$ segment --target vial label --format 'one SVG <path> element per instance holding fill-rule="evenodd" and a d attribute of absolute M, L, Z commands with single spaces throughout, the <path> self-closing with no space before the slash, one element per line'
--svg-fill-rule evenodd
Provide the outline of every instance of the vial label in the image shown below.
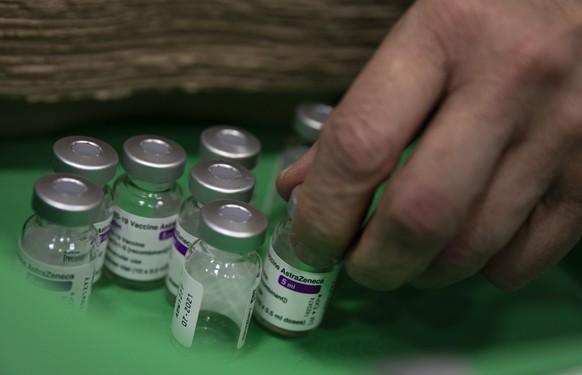
<path fill-rule="evenodd" d="M 282 329 L 297 332 L 310 330 L 316 328 L 323 318 L 327 304 L 332 293 L 340 266 L 335 267 L 333 271 L 325 273 L 314 273 L 302 271 L 290 266 L 277 255 L 271 246 L 264 263 L 262 278 L 258 289 L 256 314 L 269 323 Z"/>
<path fill-rule="evenodd" d="M 204 290 L 203 285 L 189 275 L 182 265 L 182 279 L 178 291 L 171 326 L 172 333 L 175 339 L 182 345 L 186 347 L 191 347 L 193 342 L 197 322 Z"/>
<path fill-rule="evenodd" d="M 146 218 L 134 215 L 116 207 L 113 217 L 106 255 L 105 265 L 109 271 L 124 278 L 137 281 L 149 281 L 161 279 L 167 275 L 169 251 L 171 250 L 173 234 L 175 230 L 176 215 L 162 218 Z"/>
<path fill-rule="evenodd" d="M 245 314 L 242 321 L 241 332 L 240 330 L 239 338 L 237 344 L 237 349 L 239 349 L 243 346 L 246 339 L 251 319 L 252 319 L 253 309 L 255 302 L 257 293 L 258 285 L 261 278 L 257 277 L 257 282 L 250 292 L 248 300 L 248 304 L 245 310 Z"/>
<path fill-rule="evenodd" d="M 198 240 L 198 238 L 190 234 L 178 223 L 175 231 L 173 241 L 174 245 L 172 251 L 170 251 L 168 266 L 168 272 L 166 280 L 166 287 L 172 294 L 176 295 L 178 290 L 178 285 L 180 281 L 184 262 L 184 258 L 191 245 Z"/>
<path fill-rule="evenodd" d="M 94 281 L 95 283 L 101 276 L 102 268 L 104 264 L 105 260 L 105 255 L 107 247 L 110 232 L 112 216 L 100 222 L 94 224 L 94 226 L 98 232 L 99 236 L 99 242 L 98 253 L 97 253 L 95 270 Z"/>
<path fill-rule="evenodd" d="M 35 259 L 28 254 L 19 245 L 18 254 L 19 258 L 26 270 L 26 277 L 29 282 L 53 293 L 66 305 L 83 311 L 87 309 L 88 301 L 92 289 L 94 270 L 96 264 L 95 259 L 88 264 L 68 267 L 48 264 Z"/>

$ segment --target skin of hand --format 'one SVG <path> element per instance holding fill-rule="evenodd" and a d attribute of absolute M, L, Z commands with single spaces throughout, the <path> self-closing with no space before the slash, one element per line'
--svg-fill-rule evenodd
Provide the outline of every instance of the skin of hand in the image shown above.
<path fill-rule="evenodd" d="M 360 284 L 377 290 L 392 290 L 408 283 L 421 288 L 437 288 L 451 285 L 479 272 L 502 289 L 520 288 L 559 261 L 582 237 L 582 3 L 578 0 L 522 0 L 425 0 L 415 2 L 394 26 L 325 123 L 316 146 L 278 176 L 277 189 L 286 199 L 295 185 L 301 184 L 293 225 L 296 254 L 307 263 L 320 267 L 342 260 L 349 275 Z M 418 143 L 404 167 L 393 173 L 403 149 L 418 136 Z M 372 216 L 364 223 L 376 188 L 390 177 Z"/>

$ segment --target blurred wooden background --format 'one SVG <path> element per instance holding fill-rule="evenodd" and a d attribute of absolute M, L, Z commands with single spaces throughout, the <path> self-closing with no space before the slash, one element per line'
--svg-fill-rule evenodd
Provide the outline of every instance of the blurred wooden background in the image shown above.
<path fill-rule="evenodd" d="M 412 0 L 179 0 L 0 0 L 0 117 L 25 102 L 40 103 L 59 103 L 75 101 L 101 101 L 118 100 L 138 94 L 159 92 L 203 93 L 230 90 L 243 92 L 316 93 L 340 93 L 346 88 L 392 25 Z"/>

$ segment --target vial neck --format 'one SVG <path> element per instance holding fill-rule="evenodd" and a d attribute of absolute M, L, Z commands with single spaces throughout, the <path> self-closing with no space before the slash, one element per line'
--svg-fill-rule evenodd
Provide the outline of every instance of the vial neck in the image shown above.
<path fill-rule="evenodd" d="M 173 186 L 174 182 L 168 183 L 155 183 L 142 180 L 136 178 L 129 175 L 128 176 L 128 177 L 133 184 L 139 188 L 146 191 L 155 192 L 160 192 L 168 190 Z"/>
<path fill-rule="evenodd" d="M 90 224 L 79 226 L 70 226 L 64 225 L 42 217 L 36 214 L 36 221 L 38 226 L 43 227 L 48 227 L 57 228 L 69 234 L 83 233 L 92 228 Z"/>
<path fill-rule="evenodd" d="M 218 248 L 211 245 L 203 241 L 201 244 L 206 252 L 217 258 L 218 258 L 230 261 L 235 262 L 243 260 L 249 256 L 253 252 L 251 251 L 242 254 L 239 252 L 235 252 Z"/>
<path fill-rule="evenodd" d="M 204 206 L 204 204 L 198 201 L 197 201 L 195 197 L 192 195 L 185 199 L 185 204 L 189 205 L 192 207 L 200 209 Z"/>

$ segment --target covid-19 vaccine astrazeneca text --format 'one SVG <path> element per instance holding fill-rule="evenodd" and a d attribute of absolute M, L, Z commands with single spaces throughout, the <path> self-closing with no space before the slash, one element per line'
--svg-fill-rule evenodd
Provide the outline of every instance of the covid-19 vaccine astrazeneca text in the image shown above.
<path fill-rule="evenodd" d="M 309 332 L 317 328 L 321 322 L 335 285 L 340 266 L 336 263 L 326 268 L 314 268 L 303 262 L 295 255 L 291 238 L 291 220 L 297 200 L 297 187 L 291 196 L 288 205 L 289 218 L 281 223 L 275 230 L 272 236 L 269 249 L 263 262 L 263 271 L 260 285 L 258 289 L 255 316 L 258 322 L 272 331 L 285 336 L 298 336 Z"/>
<path fill-rule="evenodd" d="M 103 198 L 103 191 L 87 179 L 73 174 L 58 173 L 40 177 L 34 185 L 32 203 L 34 214 L 25 222 L 19 242 L 18 256 L 26 271 L 26 279 L 45 290 L 66 305 L 78 310 L 85 310 L 91 293 L 98 246 L 98 233 L 93 224 L 100 215 Z"/>
<path fill-rule="evenodd" d="M 96 262 L 94 282 L 99 281 L 104 262 L 113 211 L 113 195 L 112 190 L 108 183 L 115 176 L 118 159 L 116 151 L 108 144 L 98 139 L 84 136 L 69 136 L 59 139 L 53 146 L 53 168 L 54 172 L 70 173 L 82 176 L 93 182 L 103 190 L 104 200 L 101 213 L 94 225 L 99 234 L 99 249 Z"/>
<path fill-rule="evenodd" d="M 168 273 L 166 280 L 166 297 L 170 303 L 174 305 L 182 271 L 184 256 L 193 243 L 199 239 L 200 208 L 207 203 L 219 199 L 230 199 L 247 202 L 251 199 L 255 183 L 255 178 L 249 170 L 236 162 L 216 160 L 202 160 L 195 164 L 190 171 L 189 182 L 189 188 L 191 196 L 183 201 L 176 223 L 176 228 L 174 236 L 174 247 L 170 254 Z"/>
<path fill-rule="evenodd" d="M 185 259 L 181 282 L 178 291 L 171 328 L 174 337 L 181 346 L 199 348 L 209 346 L 226 351 L 240 349 L 245 342 L 249 325 L 251 320 L 256 290 L 259 283 L 261 270 L 261 260 L 257 251 L 263 243 L 267 226 L 266 218 L 261 212 L 249 204 L 233 200 L 217 200 L 205 204 L 202 208 L 199 234 L 201 239 L 193 244 Z"/>
<path fill-rule="evenodd" d="M 118 284 L 129 288 L 145 290 L 162 286 L 166 277 L 176 218 L 182 199 L 182 190 L 176 182 L 182 175 L 186 158 L 186 154 L 183 148 L 175 142 L 163 137 L 151 135 L 139 135 L 127 139 L 123 146 L 122 163 L 126 173 L 118 178 L 114 185 L 114 212 L 105 263 L 105 272 L 108 277 Z"/>
<path fill-rule="evenodd" d="M 201 159 L 215 159 L 233 161 L 243 165 L 248 169 L 252 169 L 256 166 L 261 148 L 261 144 L 257 137 L 244 129 L 232 126 L 222 125 L 216 125 L 206 128 L 201 134 L 200 139 L 199 152 Z"/>

